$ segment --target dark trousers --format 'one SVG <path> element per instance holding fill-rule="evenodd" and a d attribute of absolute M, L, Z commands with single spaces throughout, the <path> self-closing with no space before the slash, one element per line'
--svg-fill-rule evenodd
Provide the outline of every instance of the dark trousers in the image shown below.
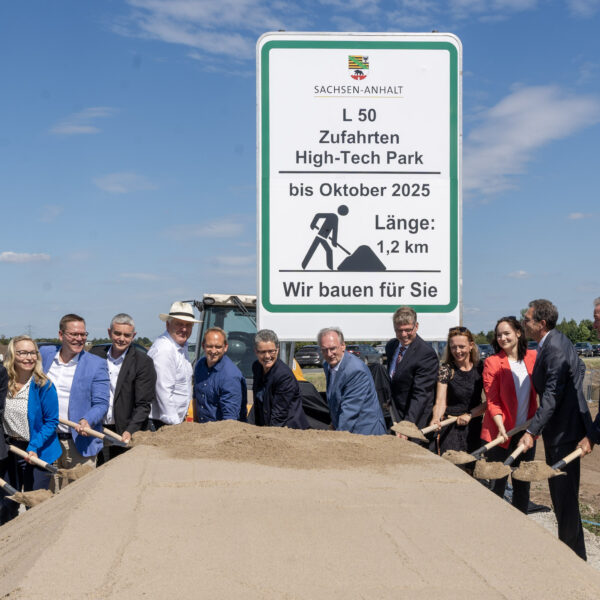
<path fill-rule="evenodd" d="M 530 483 L 512 479 L 513 492 L 512 499 L 512 505 L 525 514 L 527 514 L 530 494 Z M 520 432 L 511 438 L 507 449 L 497 446 L 489 450 L 487 454 L 487 458 L 488 462 L 504 462 L 517 447 L 518 443 L 524 432 Z M 503 478 L 491 481 L 490 489 L 499 496 L 503 497 L 505 492 L 508 476 Z M 532 461 L 535 457 L 535 443 L 533 448 L 522 454 L 516 459 L 512 466 L 517 468 L 522 461 Z"/>
<path fill-rule="evenodd" d="M 566 472 L 566 476 L 557 476 L 548 480 L 549 489 L 558 525 L 558 538 L 567 545 L 579 556 L 584 560 L 587 560 L 585 546 L 584 536 L 579 507 L 580 460 L 576 459 L 561 470 Z M 551 466 L 576 449 L 578 441 L 574 441 L 569 443 L 556 446 L 545 446 L 546 461 Z"/>
<path fill-rule="evenodd" d="M 96 465 L 98 467 L 104 464 L 110 460 L 123 453 L 129 449 L 121 446 L 118 446 L 105 441 L 103 447 L 100 451 L 97 456 L 97 460 Z M 115 425 L 103 425 L 103 428 L 117 433 Z"/>
<path fill-rule="evenodd" d="M 0 462 L 0 477 L 6 481 L 18 491 L 30 491 L 42 489 L 48 489 L 51 477 L 51 473 L 45 470 L 34 466 L 28 463 L 21 457 L 9 452 L 8 457 Z M 15 502 L 6 498 L 5 491 L 0 491 L 2 497 L 0 501 L 0 525 L 4 524 L 17 516 L 19 511 L 19 503 Z M 11 444 L 20 448 L 26 450 L 28 443 L 19 441 L 11 440 Z"/>

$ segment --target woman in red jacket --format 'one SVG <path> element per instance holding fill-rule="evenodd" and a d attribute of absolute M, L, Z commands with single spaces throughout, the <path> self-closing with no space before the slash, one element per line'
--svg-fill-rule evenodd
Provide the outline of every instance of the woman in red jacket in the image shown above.
<path fill-rule="evenodd" d="M 513 316 L 501 318 L 496 324 L 494 340 L 492 344 L 497 353 L 486 359 L 483 372 L 484 389 L 487 397 L 487 407 L 483 422 L 481 438 L 487 442 L 494 440 L 499 436 L 503 438 L 503 443 L 488 452 L 488 461 L 504 461 L 517 447 L 523 431 L 508 439 L 507 432 L 515 427 L 523 424 L 534 415 L 537 409 L 537 399 L 531 376 L 537 353 L 527 349 L 527 343 L 523 329 L 519 321 Z M 512 505 L 526 514 L 529 501 L 530 483 L 512 479 L 513 490 Z M 503 497 L 507 481 L 506 477 L 492 482 L 492 489 L 498 496 Z M 535 453 L 535 446 L 521 455 L 515 462 L 516 467 L 521 460 L 529 461 L 534 459 Z"/>

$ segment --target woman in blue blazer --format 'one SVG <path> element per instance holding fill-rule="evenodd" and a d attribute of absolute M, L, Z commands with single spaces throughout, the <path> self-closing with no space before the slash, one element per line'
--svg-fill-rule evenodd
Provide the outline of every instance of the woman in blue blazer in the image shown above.
<path fill-rule="evenodd" d="M 37 457 L 49 463 L 53 462 L 63 453 L 56 432 L 58 422 L 58 401 L 56 389 L 43 372 L 40 353 L 34 341 L 28 336 L 17 336 L 10 341 L 5 362 L 8 378 L 8 390 L 2 424 L 6 442 L 28 452 L 28 458 L 22 458 L 11 452 L 4 460 L 0 461 L 0 476 L 19 491 L 29 491 L 48 488 L 52 473 L 30 464 L 30 457 Z M 0 509 L 0 525 L 17 516 L 20 505 L 3 497 Z"/>

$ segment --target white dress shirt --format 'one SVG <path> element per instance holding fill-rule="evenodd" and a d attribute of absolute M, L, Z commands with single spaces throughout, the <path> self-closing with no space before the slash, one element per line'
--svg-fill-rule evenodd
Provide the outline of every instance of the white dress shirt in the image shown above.
<path fill-rule="evenodd" d="M 56 389 L 59 403 L 59 418 L 68 419 L 68 413 L 70 393 L 80 354 L 76 354 L 69 362 L 65 363 L 60 359 L 60 349 L 56 354 L 47 373 L 48 378 L 52 381 Z M 59 423 L 57 431 L 64 433 L 68 433 L 71 429 L 66 425 Z"/>
<path fill-rule="evenodd" d="M 113 406 L 114 408 L 114 397 L 118 378 L 123 362 L 128 350 L 127 350 L 116 359 L 112 355 L 112 344 L 107 354 L 107 364 L 110 381 L 110 388 L 109 407 L 106 415 L 103 421 L 104 424 L 111 425 L 115 424 L 114 413 Z"/>
<path fill-rule="evenodd" d="M 176 343 L 166 330 L 162 335 L 156 339 L 147 353 L 153 360 L 157 376 L 156 389 L 156 400 L 152 403 L 150 418 L 159 420 L 167 424 L 179 424 L 183 422 L 192 398 L 192 378 L 193 370 L 188 358 L 187 342 L 182 346 Z"/>

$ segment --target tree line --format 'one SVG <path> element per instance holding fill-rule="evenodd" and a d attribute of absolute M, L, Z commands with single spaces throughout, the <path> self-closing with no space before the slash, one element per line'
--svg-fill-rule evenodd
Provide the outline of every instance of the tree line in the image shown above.
<path fill-rule="evenodd" d="M 578 342 L 589 342 L 593 344 L 600 343 L 596 330 L 592 326 L 592 321 L 588 319 L 583 319 L 578 323 L 573 319 L 567 321 L 565 317 L 557 326 L 556 329 L 562 332 L 574 344 Z M 482 331 L 475 335 L 475 340 L 477 344 L 486 343 L 491 343 L 494 337 L 494 331 L 491 330 L 486 333 Z"/>

